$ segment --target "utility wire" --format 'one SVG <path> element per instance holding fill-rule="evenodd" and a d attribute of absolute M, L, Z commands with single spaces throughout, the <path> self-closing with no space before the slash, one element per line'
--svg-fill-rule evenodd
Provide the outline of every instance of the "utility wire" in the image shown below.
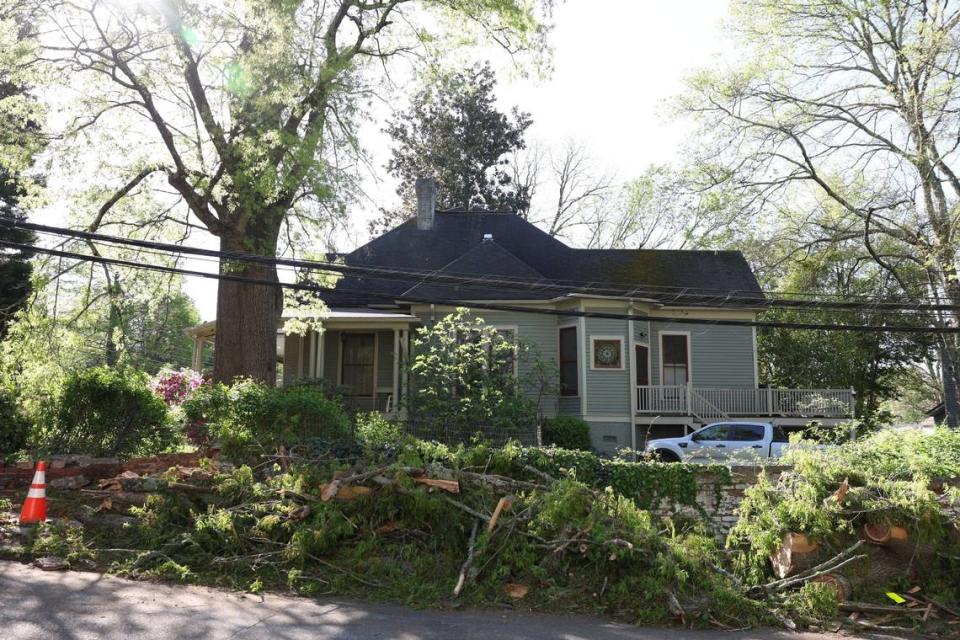
<path fill-rule="evenodd" d="M 0 239 L 0 246 L 22 249 L 29 246 L 34 252 L 77 260 L 173 274 L 317 293 L 350 293 L 383 300 L 384 303 L 407 303 L 428 304 L 507 312 L 568 317 L 598 318 L 631 321 L 724 326 L 741 326 L 826 331 L 840 331 L 866 333 L 951 334 L 960 333 L 960 327 L 942 327 L 910 325 L 883 325 L 743 320 L 659 316 L 565 309 L 549 309 L 502 304 L 459 300 L 447 298 L 398 295 L 370 290 L 362 290 L 327 287 L 305 283 L 286 283 L 258 279 L 226 273 L 212 273 L 126 260 L 53 249 L 37 247 Z"/>
<path fill-rule="evenodd" d="M 735 306 L 756 308 L 771 307 L 815 309 L 885 311 L 960 312 L 960 306 L 942 303 L 921 305 L 907 302 L 893 301 L 852 302 L 816 300 L 796 300 L 777 298 L 765 298 L 761 291 L 726 290 L 722 295 L 709 295 L 690 293 L 698 289 L 679 288 L 679 293 L 667 293 L 651 289 L 654 285 L 632 284 L 589 283 L 581 287 L 565 285 L 557 281 L 483 276 L 458 275 L 434 271 L 414 270 L 364 265 L 347 265 L 330 262 L 271 257 L 190 247 L 154 241 L 134 239 L 24 222 L 0 221 L 0 225 L 20 227 L 42 233 L 187 255 L 313 270 L 323 270 L 381 280 L 419 280 L 488 287 L 493 286 L 525 291 L 553 291 L 559 294 L 608 294 L 614 297 L 651 298 L 660 304 L 682 304 L 690 306 L 727 307 Z"/>

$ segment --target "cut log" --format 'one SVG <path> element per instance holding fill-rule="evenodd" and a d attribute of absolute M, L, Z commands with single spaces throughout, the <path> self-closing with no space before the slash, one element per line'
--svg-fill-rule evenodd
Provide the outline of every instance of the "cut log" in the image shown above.
<path fill-rule="evenodd" d="M 836 594 L 838 602 L 844 602 L 849 600 L 852 594 L 852 586 L 849 580 L 844 576 L 838 573 L 827 573 L 816 577 L 811 581 L 813 582 L 826 584 L 833 588 Z"/>
<path fill-rule="evenodd" d="M 865 540 L 871 544 L 880 545 L 885 545 L 891 540 L 892 534 L 890 525 L 879 523 L 868 523 L 863 526 L 863 535 Z"/>
<path fill-rule="evenodd" d="M 422 477 L 416 477 L 412 479 L 416 483 L 424 485 L 431 488 L 440 489 L 452 493 L 460 494 L 460 484 L 455 480 L 450 480 Z"/>
<path fill-rule="evenodd" d="M 809 568 L 815 565 L 817 561 L 823 559 L 816 553 L 820 547 L 817 542 L 809 539 L 804 533 L 789 533 L 784 536 L 780 549 L 770 556 L 774 574 L 781 579 Z"/>

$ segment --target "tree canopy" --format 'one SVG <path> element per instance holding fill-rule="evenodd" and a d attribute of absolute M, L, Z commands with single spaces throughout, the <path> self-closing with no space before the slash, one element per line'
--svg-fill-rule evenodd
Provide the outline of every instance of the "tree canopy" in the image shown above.
<path fill-rule="evenodd" d="M 394 142 L 386 170 L 400 181 L 396 190 L 404 204 L 395 212 L 386 211 L 375 227 L 388 228 L 410 216 L 416 207 L 412 197 L 416 178 L 434 176 L 437 188 L 437 206 L 441 209 L 479 210 L 524 212 L 529 208 L 530 196 L 524 185 L 515 182 L 510 167 L 510 154 L 526 147 L 525 134 L 532 121 L 530 115 L 514 107 L 509 115 L 497 109 L 495 93 L 497 78 L 488 62 L 434 78 L 413 95 L 407 108 L 392 117 L 385 130 Z"/>
<path fill-rule="evenodd" d="M 247 281 L 221 281 L 218 290 L 215 378 L 253 376 L 272 383 L 275 378 L 275 337 L 281 304 L 275 268 L 242 259 L 247 256 L 276 256 L 283 231 L 304 224 L 315 224 L 341 212 L 363 155 L 357 149 L 356 130 L 367 101 L 381 85 L 383 70 L 399 58 L 435 60 L 437 53 L 490 38 L 514 55 L 542 52 L 551 2 L 516 0 L 384 0 L 375 2 L 308 0 L 289 1 L 233 0 L 215 4 L 194 0 L 116 3 L 21 0 L 20 6 L 40 27 L 39 51 L 34 61 L 75 99 L 59 102 L 68 123 L 60 150 L 100 161 L 98 173 L 110 186 L 79 208 L 83 226 L 93 229 L 128 223 L 113 214 L 119 202 L 149 191 L 168 200 L 135 226 L 180 227 L 181 236 L 198 227 L 218 237 L 221 250 L 236 254 L 220 268 Z M 130 149 L 130 134 L 142 142 Z"/>

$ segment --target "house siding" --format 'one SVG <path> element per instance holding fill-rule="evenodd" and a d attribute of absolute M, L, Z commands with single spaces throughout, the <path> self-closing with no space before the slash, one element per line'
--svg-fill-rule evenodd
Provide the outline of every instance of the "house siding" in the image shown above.
<path fill-rule="evenodd" d="M 392 393 L 393 389 L 393 365 L 394 335 L 392 331 L 379 331 L 377 334 L 377 383 L 378 389 L 384 389 L 386 394 Z"/>
<path fill-rule="evenodd" d="M 753 331 L 751 327 L 677 323 L 665 323 L 653 322 L 651 326 L 651 380 L 654 385 L 661 384 L 660 334 L 664 332 L 688 332 L 690 336 L 691 382 L 695 387 L 756 388 L 754 357 Z"/>
<path fill-rule="evenodd" d="M 618 449 L 631 447 L 631 431 L 634 427 L 632 422 L 627 421 L 621 422 L 606 422 L 588 421 L 590 428 L 590 434 L 593 448 L 603 455 L 614 455 Z"/>
<path fill-rule="evenodd" d="M 301 336 L 288 334 L 285 335 L 284 354 L 283 383 L 288 384 L 293 382 L 297 379 L 300 359 Z"/>
<path fill-rule="evenodd" d="M 589 416 L 631 416 L 630 368 L 632 364 L 631 349 L 628 344 L 629 334 L 627 321 L 623 320 L 596 318 L 586 318 L 586 325 L 584 347 L 584 366 L 586 381 L 587 405 L 583 412 Z M 592 360 L 592 340 L 593 336 L 604 336 L 619 337 L 625 341 L 624 354 L 624 367 L 620 370 L 595 370 L 591 368 Z"/>

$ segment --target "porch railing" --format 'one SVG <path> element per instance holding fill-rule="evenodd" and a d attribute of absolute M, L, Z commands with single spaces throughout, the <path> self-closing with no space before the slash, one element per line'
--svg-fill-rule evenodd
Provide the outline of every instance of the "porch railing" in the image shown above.
<path fill-rule="evenodd" d="M 734 389 L 688 386 L 652 385 L 636 387 L 637 414 L 664 414 L 694 416 L 705 421 L 721 420 L 737 416 L 827 417 L 832 418 L 851 417 L 854 412 L 854 397 L 851 389 L 752 389 L 746 388 Z"/>

